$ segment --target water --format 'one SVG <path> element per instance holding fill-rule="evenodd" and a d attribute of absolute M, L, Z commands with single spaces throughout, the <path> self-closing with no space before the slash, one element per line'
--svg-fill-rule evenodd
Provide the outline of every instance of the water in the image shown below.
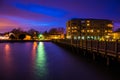
<path fill-rule="evenodd" d="M 0 43 L 0 80 L 109 80 L 110 76 L 105 73 L 103 73 L 105 72 L 98 69 L 98 68 L 88 63 L 81 59 L 70 54 L 71 53 L 54 44 L 50 42 L 27 42 L 25 43 Z"/>

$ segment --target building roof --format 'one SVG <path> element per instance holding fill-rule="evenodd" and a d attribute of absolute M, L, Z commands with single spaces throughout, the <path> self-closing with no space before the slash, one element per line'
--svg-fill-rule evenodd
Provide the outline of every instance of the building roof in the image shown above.
<path fill-rule="evenodd" d="M 111 20 L 105 19 L 101 19 L 89 18 L 73 18 L 68 21 L 75 20 L 100 20 L 109 21 L 113 21 Z"/>

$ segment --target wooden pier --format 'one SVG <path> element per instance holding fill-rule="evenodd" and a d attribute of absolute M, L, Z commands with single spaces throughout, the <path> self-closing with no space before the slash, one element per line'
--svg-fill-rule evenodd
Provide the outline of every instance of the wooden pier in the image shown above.
<path fill-rule="evenodd" d="M 94 56 L 99 54 L 105 57 L 107 62 L 106 63 L 108 66 L 109 64 L 109 59 L 112 58 L 117 61 L 120 62 L 120 41 L 119 40 L 113 41 L 105 41 L 91 40 L 74 40 L 66 39 L 63 39 L 59 40 L 53 40 L 53 42 L 63 45 L 70 46 L 75 48 L 80 49 L 84 51 L 85 51 L 89 52 L 88 51 L 93 55 L 93 59 L 95 59 L 96 56 Z M 79 54 L 83 54 L 85 53 L 81 53 Z"/>

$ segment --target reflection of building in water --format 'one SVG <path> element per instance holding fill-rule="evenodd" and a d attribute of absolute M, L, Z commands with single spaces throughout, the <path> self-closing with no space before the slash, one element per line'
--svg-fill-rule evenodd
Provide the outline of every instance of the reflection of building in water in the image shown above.
<path fill-rule="evenodd" d="M 32 60 L 35 60 L 37 50 L 37 46 L 38 46 L 37 42 L 33 42 L 32 51 Z M 33 61 L 33 63 L 34 63 L 34 62 Z"/>
<path fill-rule="evenodd" d="M 11 45 L 7 44 L 5 46 L 5 58 L 6 64 L 9 64 L 10 62 L 10 46 Z"/>
<path fill-rule="evenodd" d="M 39 42 L 37 50 L 36 59 L 36 63 L 37 75 L 41 77 L 41 78 L 45 78 L 45 77 L 47 74 L 47 70 L 46 59 L 46 55 L 44 47 L 44 43 L 43 42 Z"/>
<path fill-rule="evenodd" d="M 111 20 L 99 19 L 84 19 L 74 18 L 76 19 L 72 19 L 67 22 L 66 33 L 67 38 L 80 39 L 93 39 L 98 40 L 102 37 L 106 35 L 108 35 L 108 33 L 112 33 L 113 24 Z"/>
<path fill-rule="evenodd" d="M 10 51 L 11 47 L 10 49 L 10 44 L 5 44 L 4 50 L 5 54 L 5 58 L 4 56 L 5 62 L 5 66 L 6 74 L 11 75 L 12 74 L 11 71 L 11 69 L 12 71 L 11 66 L 13 66 L 11 62 L 11 56 Z"/>
<path fill-rule="evenodd" d="M 7 56 L 10 52 L 10 46 L 11 45 L 7 44 L 5 46 L 5 53 Z"/>
<path fill-rule="evenodd" d="M 38 45 L 37 42 L 33 42 L 33 50 L 36 50 Z"/>

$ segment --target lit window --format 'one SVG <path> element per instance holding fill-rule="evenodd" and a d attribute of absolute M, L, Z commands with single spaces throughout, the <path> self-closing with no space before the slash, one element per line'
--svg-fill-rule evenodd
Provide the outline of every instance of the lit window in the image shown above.
<path fill-rule="evenodd" d="M 90 32 L 90 30 L 87 30 L 87 32 Z"/>
<path fill-rule="evenodd" d="M 78 39 L 80 39 L 80 36 L 78 36 Z"/>
<path fill-rule="evenodd" d="M 84 40 L 84 36 L 82 36 L 83 41 Z"/>
<path fill-rule="evenodd" d="M 85 30 L 81 30 L 81 32 L 85 32 Z"/>
<path fill-rule="evenodd" d="M 104 31 L 107 32 L 107 30 Z"/>
<path fill-rule="evenodd" d="M 67 31 L 70 32 L 70 30 Z"/>
<path fill-rule="evenodd" d="M 77 32 L 77 30 L 74 30 L 74 32 Z"/>
<path fill-rule="evenodd" d="M 98 38 L 99 39 L 100 39 L 99 35 Z"/>
<path fill-rule="evenodd" d="M 71 28 L 74 29 L 74 27 Z"/>
<path fill-rule="evenodd" d="M 97 30 L 97 32 L 100 32 L 100 30 Z"/>
<path fill-rule="evenodd" d="M 91 39 L 89 38 L 91 37 L 87 36 L 88 39 Z"/>
<path fill-rule="evenodd" d="M 74 36 L 74 40 L 78 39 L 76 38 L 78 37 Z"/>
<path fill-rule="evenodd" d="M 93 36 L 90 37 L 93 39 Z"/>
<path fill-rule="evenodd" d="M 109 27 L 113 27 L 113 25 L 111 24 L 106 25 Z"/>
<path fill-rule="evenodd" d="M 93 30 L 90 30 L 90 32 L 93 32 Z"/>
<path fill-rule="evenodd" d="M 72 30 L 72 32 L 77 32 L 77 30 Z"/>
<path fill-rule="evenodd" d="M 87 20 L 87 24 L 88 23 L 91 21 Z"/>
<path fill-rule="evenodd" d="M 70 27 L 67 28 L 70 29 Z"/>
<path fill-rule="evenodd" d="M 77 29 L 77 27 L 74 27 L 74 29 Z"/>
<path fill-rule="evenodd" d="M 94 36 L 95 41 L 96 40 L 96 36 Z"/>
<path fill-rule="evenodd" d="M 71 39 L 71 36 L 69 35 L 66 36 L 67 39 Z"/>
<path fill-rule="evenodd" d="M 112 32 L 112 30 L 108 30 L 108 32 Z"/>
<path fill-rule="evenodd" d="M 87 26 L 90 26 L 90 24 L 87 24 Z"/>

